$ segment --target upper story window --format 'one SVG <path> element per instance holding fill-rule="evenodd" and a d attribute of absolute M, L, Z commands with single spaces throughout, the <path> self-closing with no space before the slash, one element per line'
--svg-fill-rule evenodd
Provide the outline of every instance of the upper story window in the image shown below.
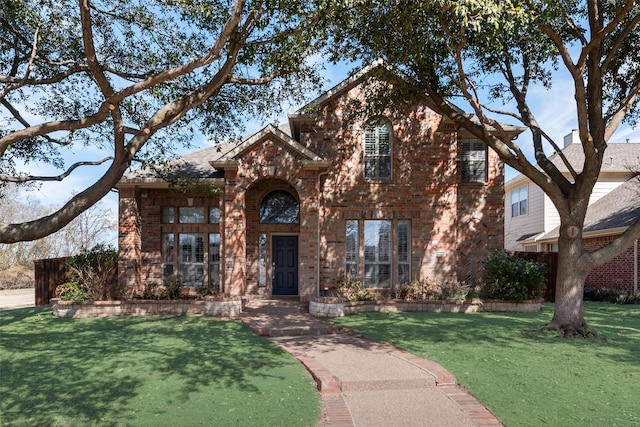
<path fill-rule="evenodd" d="M 295 197 L 286 191 L 276 190 L 266 195 L 262 201 L 260 208 L 260 223 L 277 223 L 282 224 L 299 222 L 299 204 Z"/>
<path fill-rule="evenodd" d="M 391 179 L 392 135 L 391 127 L 388 121 L 380 119 L 369 123 L 365 126 L 364 149 L 364 175 L 365 179 L 374 180 L 387 180 Z"/>
<path fill-rule="evenodd" d="M 528 186 L 526 185 L 511 191 L 511 216 L 514 217 L 527 214 L 528 212 Z"/>
<path fill-rule="evenodd" d="M 484 142 L 478 139 L 462 139 L 461 144 L 461 154 L 462 182 L 487 182 L 487 147 Z"/>

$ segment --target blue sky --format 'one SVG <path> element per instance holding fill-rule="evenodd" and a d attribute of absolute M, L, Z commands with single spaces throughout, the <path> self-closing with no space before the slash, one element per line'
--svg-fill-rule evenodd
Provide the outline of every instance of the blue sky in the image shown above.
<path fill-rule="evenodd" d="M 561 146 L 563 137 L 576 127 L 576 116 L 573 99 L 573 86 L 569 79 L 558 75 L 551 90 L 546 90 L 540 87 L 533 87 L 530 91 L 530 104 L 542 128 Z M 62 184 L 58 182 L 44 183 L 40 189 L 30 192 L 28 196 L 39 200 L 46 205 L 61 205 L 74 193 L 81 191 L 94 182 L 97 176 L 108 167 L 87 167 L 77 168 Z M 340 64 L 335 66 L 327 65 L 325 74 L 326 82 L 322 90 L 328 90 L 348 76 L 355 66 Z M 67 166 L 79 160 L 97 160 L 109 155 L 92 147 L 82 148 L 78 147 L 66 156 Z M 614 135 L 610 142 L 625 142 L 626 138 L 633 142 L 640 143 L 640 128 L 632 129 L 624 125 Z M 111 209 L 115 219 L 117 214 L 117 193 L 111 193 L 102 200 L 102 206 Z M 528 157 L 533 158 L 529 132 L 524 132 L 517 141 L 524 150 Z M 61 172 L 47 166 L 32 167 L 31 173 L 42 175 L 56 175 Z M 247 123 L 246 134 L 252 134 L 266 125 L 262 121 L 252 121 Z M 199 148 L 207 148 L 207 143 L 204 137 L 194 143 Z M 517 174 L 508 167 L 506 174 L 507 181 Z M 300 105 L 282 107 L 287 112 L 294 112 Z M 318 94 L 310 93 L 307 100 L 313 100 Z M 276 118 L 281 122 L 286 121 L 286 115 Z M 457 104 L 467 112 L 470 108 L 462 104 Z M 187 150 L 182 150 L 179 154 L 184 154 Z M 509 123 L 516 123 L 505 119 Z"/>

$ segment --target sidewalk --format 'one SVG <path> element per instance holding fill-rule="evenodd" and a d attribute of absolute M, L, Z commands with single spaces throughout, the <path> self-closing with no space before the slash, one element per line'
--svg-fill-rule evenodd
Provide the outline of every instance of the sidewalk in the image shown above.
<path fill-rule="evenodd" d="M 417 357 L 391 346 L 370 341 L 338 329 L 329 323 L 309 315 L 294 301 L 250 301 L 242 320 L 258 334 L 266 336 L 300 360 L 317 382 L 323 401 L 324 419 L 320 426 L 389 426 L 393 425 L 412 426 L 500 426 L 499 420 L 474 398 L 456 385 L 454 376 L 436 363 Z"/>
<path fill-rule="evenodd" d="M 35 290 L 36 289 L 32 288 L 25 289 L 5 290 L 0 291 L 0 310 L 4 309 L 34 306 L 35 304 Z"/>

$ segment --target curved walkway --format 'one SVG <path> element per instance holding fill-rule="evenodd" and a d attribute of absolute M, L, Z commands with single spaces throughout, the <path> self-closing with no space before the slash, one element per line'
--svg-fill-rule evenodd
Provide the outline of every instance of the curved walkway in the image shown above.
<path fill-rule="evenodd" d="M 241 319 L 258 334 L 268 337 L 301 361 L 316 381 L 322 397 L 324 416 L 320 426 L 387 426 L 392 425 L 415 426 L 498 426 L 502 425 L 494 415 L 473 397 L 458 387 L 454 376 L 438 364 L 412 355 L 389 345 L 373 342 L 345 331 L 341 331 L 332 324 L 311 316 L 295 301 L 256 301 L 249 302 Z"/>

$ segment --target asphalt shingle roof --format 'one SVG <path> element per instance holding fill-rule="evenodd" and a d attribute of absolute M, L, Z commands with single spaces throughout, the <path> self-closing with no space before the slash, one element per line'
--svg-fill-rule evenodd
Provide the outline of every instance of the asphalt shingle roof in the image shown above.
<path fill-rule="evenodd" d="M 585 219 L 584 233 L 618 228 L 627 227 L 633 224 L 640 219 L 640 177 L 635 177 L 630 179 L 588 207 L 587 213 Z M 559 235 L 559 227 L 557 227 L 539 238 L 542 240 L 557 238 Z"/>

